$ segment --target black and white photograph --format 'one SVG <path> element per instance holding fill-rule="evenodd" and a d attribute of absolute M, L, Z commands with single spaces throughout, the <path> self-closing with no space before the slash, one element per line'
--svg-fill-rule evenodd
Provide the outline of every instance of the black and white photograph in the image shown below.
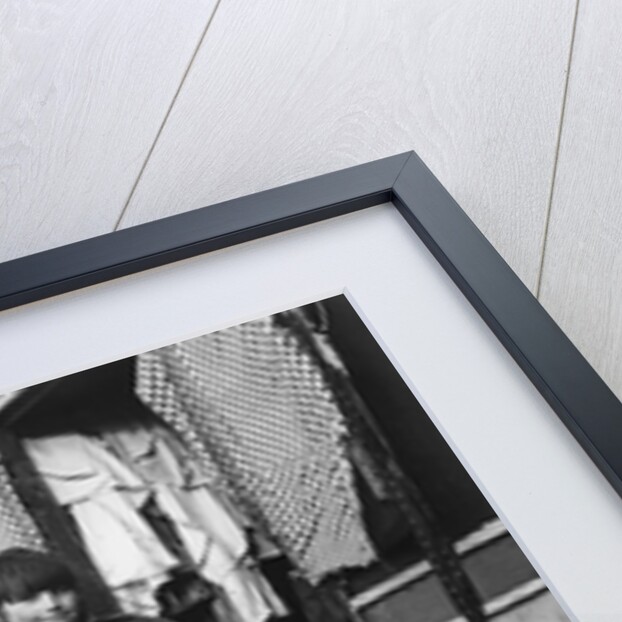
<path fill-rule="evenodd" d="M 567 619 L 543 582 L 344 295 L 334 297 L 13 392 L 0 400 L 0 608 L 4 622 L 83 622 L 87 620 L 166 620 L 180 622 L 496 622 L 560 621 Z"/>
<path fill-rule="evenodd" d="M 568 0 L 0 0 L 0 622 L 557 622 L 622 622 L 622 616 L 622 75 L 622 1 Z"/>

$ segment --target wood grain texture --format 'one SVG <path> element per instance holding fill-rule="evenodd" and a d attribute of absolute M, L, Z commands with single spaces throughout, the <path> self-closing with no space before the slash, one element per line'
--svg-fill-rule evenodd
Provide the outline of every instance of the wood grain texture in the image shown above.
<path fill-rule="evenodd" d="M 505 257 L 530 288 L 537 278 L 573 20 L 574 0 L 532 1 L 362 0 L 303 2 L 223 0 L 123 219 L 124 227 L 414 148 Z"/>
<path fill-rule="evenodd" d="M 544 265 L 540 298 L 543 304 L 616 394 L 622 399 L 622 175 L 620 110 L 622 106 L 622 49 L 618 43 L 622 26 L 622 5 L 614 0 L 580 3 L 565 115 Z"/>
<path fill-rule="evenodd" d="M 8 0 L 0 4 L 0 261 L 107 232 L 113 229 L 211 15 L 216 0 L 189 0 L 180 4 L 156 0 L 130 0 L 126 2 Z"/>

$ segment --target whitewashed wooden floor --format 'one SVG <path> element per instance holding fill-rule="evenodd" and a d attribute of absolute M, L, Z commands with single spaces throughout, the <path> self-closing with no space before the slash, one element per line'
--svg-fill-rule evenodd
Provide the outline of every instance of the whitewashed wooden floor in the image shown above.
<path fill-rule="evenodd" d="M 9 259 L 266 188 L 411 149 L 416 150 L 614 390 L 622 399 L 622 126 L 619 119 L 622 103 L 622 3 L 615 0 L 340 0 L 258 0 L 184 0 L 130 0 L 126 2 L 0 0 L 0 261 Z"/>

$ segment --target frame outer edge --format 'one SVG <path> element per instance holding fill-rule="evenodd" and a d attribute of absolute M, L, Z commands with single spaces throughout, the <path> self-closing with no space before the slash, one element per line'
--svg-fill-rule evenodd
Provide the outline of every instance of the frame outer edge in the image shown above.
<path fill-rule="evenodd" d="M 392 185 L 412 152 L 407 152 L 349 168 L 136 226 L 20 258 L 0 264 L 0 311 L 170 263 L 323 220 L 390 201 Z"/>
<path fill-rule="evenodd" d="M 622 438 L 622 404 L 532 294 L 417 155 L 413 153 L 397 178 L 393 189 L 395 206 L 444 269 L 597 466 L 619 495 L 622 496 L 622 456 L 617 439 Z"/>

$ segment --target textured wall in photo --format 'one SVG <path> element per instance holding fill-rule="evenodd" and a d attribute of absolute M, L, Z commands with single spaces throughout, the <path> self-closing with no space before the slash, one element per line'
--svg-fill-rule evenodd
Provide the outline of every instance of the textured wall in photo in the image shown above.
<path fill-rule="evenodd" d="M 312 582 L 340 568 L 365 565 L 374 559 L 375 555 L 362 522 L 360 503 L 355 490 L 351 465 L 346 455 L 345 442 L 347 431 L 343 417 L 313 360 L 299 348 L 286 330 L 267 318 L 157 350 L 138 357 L 137 392 L 141 399 L 175 428 L 201 459 L 214 484 L 223 482 L 250 515 L 264 525 L 283 550 Z"/>

